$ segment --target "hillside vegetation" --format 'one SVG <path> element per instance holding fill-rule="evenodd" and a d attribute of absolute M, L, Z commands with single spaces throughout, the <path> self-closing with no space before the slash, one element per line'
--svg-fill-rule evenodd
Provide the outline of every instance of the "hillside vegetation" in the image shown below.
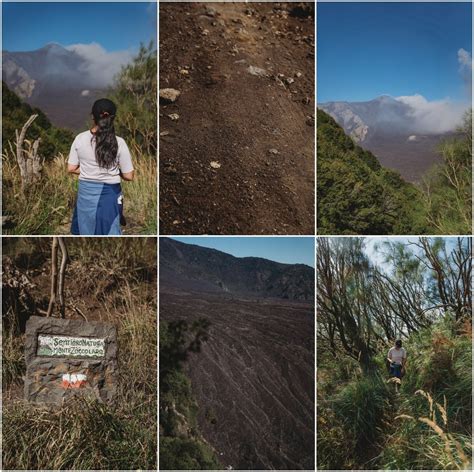
<path fill-rule="evenodd" d="M 425 179 L 423 185 L 417 186 L 404 181 L 397 172 L 382 167 L 375 156 L 354 143 L 332 117 L 318 108 L 318 134 L 317 185 L 318 207 L 318 234 L 467 234 L 471 232 L 471 183 L 472 173 L 470 164 L 471 148 L 471 114 L 466 115 L 464 125 L 458 137 L 442 143 L 439 151 L 443 160 Z"/>
<path fill-rule="evenodd" d="M 67 174 L 67 156 L 74 137 L 70 131 L 54 127 L 42 112 L 24 103 L 3 83 L 3 145 L 2 154 L 3 176 L 3 229 L 6 234 L 69 234 L 77 187 L 77 178 Z M 157 229 L 156 212 L 156 165 L 157 134 L 156 129 L 156 97 L 157 93 L 156 74 L 157 61 L 155 48 L 151 45 L 142 47 L 134 60 L 120 72 L 108 94 L 117 103 L 116 133 L 125 139 L 131 150 L 136 174 L 135 181 L 123 183 L 124 207 L 127 224 L 123 230 L 125 234 L 155 234 Z M 28 149 L 35 139 L 41 138 L 38 152 L 42 166 L 40 178 L 24 189 L 16 156 L 15 129 L 19 132 L 32 114 L 39 114 L 27 132 L 25 143 Z"/>
<path fill-rule="evenodd" d="M 156 470 L 157 433 L 156 410 L 157 373 L 156 368 L 156 240 L 147 238 L 67 238 L 66 242 L 70 258 L 65 278 L 66 318 L 83 319 L 113 323 L 117 329 L 119 371 L 116 398 L 113 405 L 107 405 L 91 399 L 78 399 L 53 410 L 27 403 L 23 398 L 23 378 L 25 374 L 24 347 L 24 328 L 27 318 L 32 315 L 42 316 L 49 302 L 51 238 L 5 238 L 3 242 L 2 313 L 2 371 L 3 413 L 2 462 L 4 470 Z"/>
<path fill-rule="evenodd" d="M 50 157 L 62 153 L 68 152 L 74 136 L 70 130 L 55 127 L 43 112 L 38 108 L 34 108 L 24 102 L 12 91 L 8 87 L 6 83 L 2 80 L 2 137 L 4 148 L 15 145 L 15 130 L 20 130 L 31 115 L 37 114 L 38 118 L 33 123 L 29 131 L 28 138 L 34 140 L 41 137 L 41 147 L 44 157 Z"/>
<path fill-rule="evenodd" d="M 470 258 L 473 245 L 469 239 L 420 239 L 415 242 L 382 242 L 378 246 L 356 238 L 340 240 L 323 238 L 319 240 L 318 255 L 318 430 L 318 469 L 446 470 L 471 468 L 472 452 L 471 398 L 472 380 L 471 336 L 472 324 L 470 281 L 472 270 Z M 400 384 L 389 378 L 386 356 L 396 338 L 401 338 L 408 355 L 406 373 Z"/>
<path fill-rule="evenodd" d="M 439 150 L 443 163 L 435 167 L 426 177 L 422 187 L 424 200 L 427 210 L 428 227 L 432 229 L 431 234 L 470 234 L 472 230 L 472 110 L 465 114 L 463 124 L 458 130 L 459 137 L 446 140 L 440 145 Z"/>
<path fill-rule="evenodd" d="M 192 394 L 191 383 L 184 370 L 184 364 L 191 352 L 200 352 L 201 343 L 206 341 L 208 324 L 206 319 L 189 324 L 184 320 L 171 322 L 160 321 L 160 413 L 159 417 L 160 431 L 160 468 L 164 470 L 198 470 L 221 469 L 216 453 L 205 441 L 199 431 L 197 421 L 198 406 Z"/>

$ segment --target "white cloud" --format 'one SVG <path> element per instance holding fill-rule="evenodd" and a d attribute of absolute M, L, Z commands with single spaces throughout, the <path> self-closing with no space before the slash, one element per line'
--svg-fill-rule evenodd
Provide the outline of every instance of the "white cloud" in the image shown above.
<path fill-rule="evenodd" d="M 111 85 L 114 77 L 120 70 L 122 66 L 130 62 L 134 55 L 131 50 L 108 52 L 98 43 L 91 43 L 89 44 L 75 44 L 66 46 L 66 49 L 73 51 L 86 60 L 83 67 L 86 74 L 88 74 L 90 80 L 98 87 L 106 87 Z"/>
<path fill-rule="evenodd" d="M 448 99 L 432 101 L 429 101 L 421 95 L 418 94 L 410 96 L 403 96 L 397 97 L 397 100 L 409 106 L 409 115 L 413 118 L 416 125 L 416 133 L 445 133 L 453 130 L 461 123 L 463 114 L 466 108 L 465 104 L 452 101 Z"/>
<path fill-rule="evenodd" d="M 414 119 L 415 127 L 414 131 L 420 134 L 425 133 L 442 133 L 452 131 L 461 124 L 464 112 L 469 106 L 471 98 L 472 64 L 472 57 L 470 52 L 460 48 L 457 52 L 457 57 L 459 65 L 459 72 L 465 84 L 468 96 L 468 100 L 456 102 L 448 98 L 441 100 L 430 101 L 421 95 L 417 94 L 410 96 L 402 96 L 397 98 L 397 100 L 409 106 L 409 115 Z"/>
<path fill-rule="evenodd" d="M 471 99 L 472 91 L 472 60 L 471 53 L 462 48 L 460 48 L 457 53 L 459 65 L 459 72 L 464 82 L 467 93 L 469 100 Z"/>
<path fill-rule="evenodd" d="M 81 95 L 81 96 L 86 97 L 90 95 L 90 91 L 88 90 L 82 90 Z"/>
<path fill-rule="evenodd" d="M 460 65 L 460 69 L 468 68 L 468 69 L 472 70 L 472 60 L 471 55 L 469 52 L 462 48 L 460 48 L 457 53 L 458 57 L 458 61 Z"/>

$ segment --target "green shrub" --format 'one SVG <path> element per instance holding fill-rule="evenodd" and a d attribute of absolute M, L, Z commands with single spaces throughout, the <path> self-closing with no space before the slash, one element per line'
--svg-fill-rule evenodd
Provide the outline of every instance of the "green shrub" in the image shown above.
<path fill-rule="evenodd" d="M 184 438 L 166 437 L 160 437 L 160 469 L 165 470 L 215 470 L 222 468 L 215 459 L 213 451 L 208 446 L 203 443 L 193 439 L 185 439 Z"/>
<path fill-rule="evenodd" d="M 345 430 L 354 438 L 355 444 L 355 452 L 356 456 L 362 456 L 366 448 L 377 440 L 380 436 L 382 421 L 387 414 L 390 407 L 389 399 L 390 395 L 385 382 L 379 375 L 376 374 L 354 380 L 347 384 L 336 397 L 333 402 L 332 408 L 336 416 L 344 425 Z"/>
<path fill-rule="evenodd" d="M 190 324 L 185 321 L 160 322 L 160 460 L 160 468 L 188 470 L 197 469 L 215 469 L 221 468 L 215 454 L 203 439 L 198 430 L 197 419 L 198 407 L 192 393 L 191 383 L 184 371 L 184 366 L 189 352 L 199 352 L 201 342 L 207 340 L 207 330 L 209 323 L 203 319 Z M 212 412 L 207 411 L 206 417 L 211 423 L 213 418 Z"/>
<path fill-rule="evenodd" d="M 324 401 L 318 401 L 317 414 L 317 458 L 318 470 L 340 470 L 353 469 L 356 464 L 354 460 L 354 452 L 356 445 L 354 437 L 347 432 L 343 421 L 340 420 L 332 409 L 326 406 Z"/>

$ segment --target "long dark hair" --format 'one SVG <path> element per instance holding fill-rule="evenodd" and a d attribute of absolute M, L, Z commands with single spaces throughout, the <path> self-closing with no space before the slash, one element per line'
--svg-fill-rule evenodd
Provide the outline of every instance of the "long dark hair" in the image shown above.
<path fill-rule="evenodd" d="M 110 169 L 117 165 L 118 142 L 115 134 L 114 123 L 116 108 L 115 104 L 111 101 L 107 99 L 100 99 L 95 102 L 92 109 L 92 114 L 97 128 L 94 135 L 95 139 L 95 153 L 97 162 L 101 168 Z"/>

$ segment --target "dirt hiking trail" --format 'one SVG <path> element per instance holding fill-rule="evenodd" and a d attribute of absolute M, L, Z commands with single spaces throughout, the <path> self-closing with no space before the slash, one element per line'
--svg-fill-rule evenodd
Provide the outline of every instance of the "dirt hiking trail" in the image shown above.
<path fill-rule="evenodd" d="M 160 234 L 312 234 L 314 229 L 314 9 L 297 4 L 273 3 L 266 4 L 225 3 L 160 3 L 160 89 L 172 88 L 181 93 L 176 101 L 160 105 Z"/>

